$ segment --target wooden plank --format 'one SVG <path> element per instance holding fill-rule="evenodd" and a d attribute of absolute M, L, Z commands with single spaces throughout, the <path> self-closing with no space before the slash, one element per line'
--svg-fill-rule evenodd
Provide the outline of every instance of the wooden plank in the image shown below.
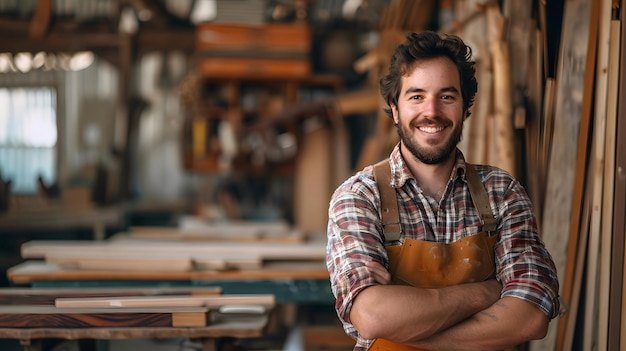
<path fill-rule="evenodd" d="M 194 266 L 196 270 L 215 270 L 219 271 L 234 270 L 257 270 L 263 268 L 263 260 L 259 257 L 219 258 L 197 257 L 193 259 Z"/>
<path fill-rule="evenodd" d="M 270 242 L 277 242 L 296 243 L 305 241 L 306 237 L 301 231 L 295 231 L 287 235 L 265 235 L 262 233 L 242 233 L 237 235 L 233 235 L 217 232 L 212 234 L 210 231 L 196 230 L 186 230 L 174 228 L 156 227 L 143 227 L 133 227 L 129 228 L 129 236 L 136 238 L 173 240 L 194 241 L 233 241 L 238 242 L 242 241 L 255 242 L 261 241 Z"/>
<path fill-rule="evenodd" d="M 35 240 L 24 243 L 21 247 L 21 256 L 26 259 L 31 258 L 44 258 L 48 255 L 54 255 L 58 256 L 64 255 L 75 258 L 108 254 L 112 256 L 133 253 L 138 257 L 150 255 L 157 255 L 167 258 L 187 257 L 196 258 L 208 257 L 233 258 L 259 257 L 265 260 L 325 260 L 325 238 L 313 238 L 301 244 L 278 243 L 216 242 L 212 243 L 194 242 L 179 242 L 135 239 L 123 236 L 112 241 L 65 240 L 61 241 L 47 240 Z"/>
<path fill-rule="evenodd" d="M 286 221 L 282 220 L 266 221 L 244 220 L 232 220 L 221 222 L 214 222 L 201 216 L 189 215 L 184 215 L 179 217 L 179 229 L 184 230 L 201 230 L 212 234 L 235 235 L 247 235 L 251 234 L 262 235 L 287 235 L 299 231 Z M 140 230 L 141 227 L 132 227 L 135 229 Z"/>
<path fill-rule="evenodd" d="M 500 8 L 498 4 L 491 4 L 486 9 L 490 47 L 492 58 L 494 84 L 493 88 L 498 97 L 492 100 L 494 105 L 494 133 L 495 147 L 497 159 L 495 165 L 516 176 L 516 164 L 515 137 L 513 127 L 513 113 L 511 79 L 510 61 L 509 44 L 504 40 L 505 20 L 500 13 Z"/>
<path fill-rule="evenodd" d="M 535 214 L 538 223 L 541 224 L 544 194 L 544 188 L 543 186 L 545 178 L 542 179 L 540 149 L 541 117 L 542 111 L 541 107 L 543 94 L 543 83 L 542 60 L 543 53 L 542 36 L 539 30 L 534 30 L 530 47 L 530 57 L 528 69 L 528 94 L 529 114 L 528 119 L 524 133 L 525 137 L 526 155 L 526 170 L 524 175 L 527 180 L 529 195 L 532 201 Z"/>
<path fill-rule="evenodd" d="M 610 28 L 608 76 L 606 100 L 606 134 L 604 140 L 605 153 L 602 219 L 599 290 L 599 314 L 598 329 L 600 333 L 598 341 L 598 350 L 608 349 L 608 341 L 610 301 L 610 283 L 612 266 L 613 222 L 613 216 L 615 156 L 616 134 L 617 95 L 619 71 L 620 41 L 620 22 L 616 20 L 610 20 Z M 607 20 L 611 18 L 612 1 L 605 0 L 607 11 Z"/>
<path fill-rule="evenodd" d="M 139 257 L 131 252 L 123 252 L 106 250 L 102 252 L 95 251 L 88 254 L 77 252 L 62 253 L 58 252 L 49 253 L 45 255 L 45 261 L 69 268 L 85 270 L 91 270 L 161 272 L 182 272 L 196 270 L 233 270 L 260 269 L 264 262 L 259 256 L 243 257 L 213 256 L 191 257 L 186 253 L 166 254 L 159 252 L 148 252 Z"/>
<path fill-rule="evenodd" d="M 194 269 L 193 259 L 188 256 L 178 256 L 163 254 L 134 255 L 129 252 L 118 252 L 114 250 L 106 250 L 102 252 L 98 251 L 84 252 L 53 252 L 45 255 L 46 262 L 59 264 L 68 267 L 79 269 L 88 269 L 127 270 L 153 271 L 158 272 L 183 271 L 190 271 Z"/>
<path fill-rule="evenodd" d="M 603 179 L 602 172 L 603 168 L 604 148 L 602 147 L 604 140 L 604 117 L 596 115 L 594 121 L 594 137 L 592 141 L 592 160 L 590 160 L 590 171 L 588 177 L 591 178 L 591 220 L 589 231 L 585 234 L 589 235 L 586 270 L 585 303 L 584 308 L 583 327 L 582 331 L 583 337 L 583 349 L 587 350 L 591 350 L 598 339 L 599 332 L 598 327 L 598 286 L 600 246 L 600 241 L 602 201 L 602 186 Z M 572 314 L 570 317 L 574 319 L 579 317 Z"/>
<path fill-rule="evenodd" d="M 59 298 L 55 299 L 55 306 L 59 308 L 134 308 L 163 307 L 167 306 L 172 307 L 198 307 L 207 306 L 211 307 L 225 305 L 263 305 L 272 306 L 276 303 L 274 295 L 244 294 L 227 294 L 229 295 L 211 296 L 191 296 L 187 295 L 169 296 L 152 296 L 130 297 L 118 296 L 120 297 L 87 297 Z"/>
<path fill-rule="evenodd" d="M 603 0 L 599 6 L 597 54 L 595 73 L 595 90 L 592 146 L 590 163 L 591 171 L 588 176 L 592 178 L 592 214 L 589 235 L 589 250 L 587 258 L 587 266 L 584 321 L 583 334 L 583 349 L 589 350 L 593 348 L 606 349 L 606 323 L 605 318 L 602 314 L 602 304 L 608 300 L 608 296 L 604 297 L 601 293 L 601 285 L 602 265 L 600 261 L 607 258 L 610 260 L 610 251 L 606 257 L 601 256 L 607 249 L 606 244 L 610 244 L 610 239 L 603 245 L 603 234 L 604 228 L 603 219 L 605 210 L 604 206 L 604 197 L 606 157 L 605 139 L 607 130 L 607 94 L 609 74 L 609 66 L 611 6 L 611 0 Z"/>
<path fill-rule="evenodd" d="M 173 312 L 171 316 L 172 320 L 171 323 L 173 327 L 192 327 L 205 326 L 209 324 L 209 313 L 204 311 L 198 311 L 196 312 Z"/>
<path fill-rule="evenodd" d="M 544 181 L 541 185 L 542 189 L 542 202 L 544 202 L 546 189 L 548 180 L 547 174 L 548 174 L 550 149 L 552 149 L 552 139 L 554 127 L 554 116 L 556 101 L 556 80 L 553 78 L 548 78 L 545 82 L 542 115 L 542 125 L 540 133 L 540 143 L 539 166 L 540 178 Z"/>
<path fill-rule="evenodd" d="M 294 222 L 297 227 L 307 232 L 324 233 L 328 222 L 328 203 L 333 190 L 332 171 L 331 156 L 333 151 L 331 147 L 332 136 L 329 128 L 323 125 L 318 125 L 305 132 L 299 146 L 299 151 L 295 163 L 293 192 Z"/>
<path fill-rule="evenodd" d="M 624 301 L 626 297 L 626 291 L 623 286 L 626 279 L 626 275 L 624 255 L 626 251 L 626 220 L 624 215 L 617 215 L 626 213 L 626 176 L 624 172 L 626 168 L 626 72 L 622 67 L 626 67 L 626 55 L 621 55 L 618 89 L 619 95 L 618 104 L 616 134 L 615 180 L 613 210 L 615 214 L 613 218 L 613 266 L 611 282 L 609 338 L 608 346 L 610 350 L 626 349 L 626 305 Z M 620 53 L 626 46 L 626 26 L 621 25 Z M 621 6 L 619 13 L 621 20 L 626 19 L 626 6 Z"/>
<path fill-rule="evenodd" d="M 580 226 L 582 201 L 582 191 L 586 166 L 587 145 L 593 83 L 597 34 L 597 6 L 591 6 L 590 0 L 569 0 L 565 4 L 562 28 L 562 37 L 559 57 L 553 141 L 551 145 L 546 188 L 546 199 L 543 210 L 542 237 L 548 250 L 552 254 L 561 284 L 561 298 L 566 307 L 570 306 L 572 290 L 573 271 L 577 249 Z M 568 314 L 551 323 L 546 339 L 531 342 L 531 349 L 536 350 L 545 350 L 562 349 L 565 327 Z"/>
<path fill-rule="evenodd" d="M 66 328 L 113 327 L 157 326 L 161 327 L 172 326 L 172 314 L 177 313 L 181 316 L 187 313 L 209 313 L 208 308 L 186 307 L 137 308 L 119 309 L 79 308 L 59 308 L 51 306 L 1 306 L 0 311 L 0 327 L 41 328 Z"/>
<path fill-rule="evenodd" d="M 48 288 L 44 289 L 22 288 L 0 288 L 0 305 L 19 305 L 23 304 L 36 305 L 54 305 L 55 298 L 62 297 L 85 297 L 140 296 L 153 296 L 176 295 L 186 294 L 193 296 L 210 296 L 219 295 L 223 292 L 221 287 L 183 287 L 141 288 L 132 288 L 122 287 L 120 288 Z"/>
<path fill-rule="evenodd" d="M 8 287 L 0 288 L 0 296 L 24 296 L 28 297 L 39 296 L 55 296 L 60 297 L 83 296 L 101 297 L 112 296 L 146 296 L 177 295 L 185 294 L 197 296 L 198 295 L 221 295 L 223 288 L 214 286 L 182 287 L 170 286 L 156 287 L 125 287 L 81 287 L 80 289 L 74 288 L 26 288 Z"/>
<path fill-rule="evenodd" d="M 535 64 L 530 60 L 535 58 L 529 54 L 529 48 L 533 46 L 534 36 L 535 32 L 532 26 L 531 13 L 534 7 L 529 5 L 527 0 L 505 0 L 502 5 L 507 29 L 506 40 L 510 46 L 510 67 L 516 68 L 511 70 L 511 86 L 512 106 L 516 108 L 524 106 L 525 102 L 526 91 L 529 87 L 529 82 L 530 66 Z"/>
<path fill-rule="evenodd" d="M 13 284 L 30 284 L 36 281 L 55 281 L 62 280 L 66 281 L 97 280 L 109 281 L 114 280 L 131 280 L 135 281 L 156 280 L 234 280 L 313 279 L 328 279 L 328 272 L 323 261 L 266 262 L 262 268 L 257 270 L 231 270 L 219 271 L 213 270 L 205 271 L 165 272 L 149 271 L 91 270 L 69 269 L 55 264 L 51 264 L 40 261 L 26 261 L 7 269 L 7 277 Z"/>
<path fill-rule="evenodd" d="M 464 135 L 458 146 L 469 162 L 480 164 L 490 163 L 487 159 L 487 149 L 490 137 L 488 132 L 489 118 L 492 108 L 494 95 L 493 86 L 492 57 L 489 48 L 489 39 L 487 35 L 487 20 L 484 7 L 485 0 L 465 0 L 455 4 L 453 25 L 447 29 L 455 28 L 466 43 L 471 43 L 473 58 L 476 62 L 476 78 L 478 82 L 478 89 L 471 115 L 464 123 Z M 443 29 L 440 33 L 452 33 Z"/>
<path fill-rule="evenodd" d="M 578 240 L 579 244 L 577 250 L 572 288 L 571 302 L 569 308 L 564 312 L 575 317 L 578 313 L 579 304 L 581 293 L 581 289 L 586 258 L 589 226 L 589 222 L 591 217 L 591 179 L 587 177 L 587 184 L 585 192 L 581 223 Z M 564 346 L 563 350 L 572 350 L 573 343 L 575 335 L 575 329 L 577 322 L 577 318 L 567 318 L 565 321 L 564 342 Z"/>
<path fill-rule="evenodd" d="M 604 209 L 606 215 L 603 219 L 603 254 L 612 258 L 608 261 L 604 261 L 606 266 L 601 278 L 606 290 L 606 301 L 601 301 L 606 321 L 600 328 L 606 328 L 607 332 L 605 345 L 608 350 L 618 349 L 620 341 L 619 329 L 620 317 L 615 311 L 621 310 L 621 302 L 616 297 L 621 296 L 622 292 L 615 280 L 623 279 L 623 251 L 624 243 L 621 231 L 615 226 L 614 217 L 618 214 L 623 214 L 624 210 L 615 212 L 615 204 L 619 197 L 616 193 L 618 181 L 616 175 L 617 165 L 618 143 L 617 139 L 619 94 L 620 85 L 619 80 L 622 76 L 620 70 L 620 51 L 623 56 L 623 48 L 621 44 L 622 35 L 621 20 L 611 20 L 611 37 L 609 59 L 609 75 L 607 105 L 607 139 L 606 149 L 607 161 L 605 171 L 606 180 Z"/>

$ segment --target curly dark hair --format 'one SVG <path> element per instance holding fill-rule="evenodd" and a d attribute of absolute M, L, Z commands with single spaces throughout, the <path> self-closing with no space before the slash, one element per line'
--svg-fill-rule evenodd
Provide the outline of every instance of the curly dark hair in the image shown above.
<path fill-rule="evenodd" d="M 463 99 L 463 109 L 468 118 L 470 114 L 469 108 L 473 105 L 477 87 L 475 63 L 472 59 L 472 50 L 458 36 L 446 34 L 441 35 L 431 31 L 426 31 L 418 33 L 407 33 L 405 41 L 397 46 L 391 60 L 388 74 L 380 79 L 379 85 L 381 94 L 387 105 L 383 110 L 392 117 L 391 105 L 397 106 L 401 85 L 401 78 L 411 71 L 417 61 L 440 57 L 449 57 L 455 64 L 459 70 L 461 94 Z"/>

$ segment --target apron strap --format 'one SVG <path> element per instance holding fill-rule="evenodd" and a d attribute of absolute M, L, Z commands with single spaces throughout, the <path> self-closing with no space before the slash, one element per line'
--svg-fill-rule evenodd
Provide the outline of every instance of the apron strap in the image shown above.
<path fill-rule="evenodd" d="M 374 165 L 374 177 L 379 189 L 381 201 L 381 210 L 383 233 L 383 239 L 386 244 L 399 240 L 402 232 L 402 228 L 400 223 L 397 202 L 396 192 L 395 188 L 391 186 L 391 170 L 389 160 L 383 160 Z"/>
<path fill-rule="evenodd" d="M 497 225 L 497 221 L 491 209 L 491 208 L 487 192 L 479 177 L 474 165 L 466 162 L 466 177 L 472 200 L 476 209 L 479 213 L 483 226 L 482 230 L 487 232 L 488 236 L 491 236 L 493 232 L 495 232 Z"/>
<path fill-rule="evenodd" d="M 381 210 L 383 233 L 383 239 L 386 244 L 399 240 L 402 229 L 399 217 L 397 202 L 396 192 L 395 188 L 391 186 L 391 170 L 389 160 L 387 159 L 377 163 L 373 166 L 374 172 L 374 177 L 379 189 L 381 201 Z M 492 212 L 487 192 L 479 177 L 477 172 L 473 164 L 466 163 L 466 177 L 471 197 L 475 207 L 479 213 L 483 226 L 481 231 L 486 231 L 490 237 L 496 229 L 497 225 L 497 221 Z"/>

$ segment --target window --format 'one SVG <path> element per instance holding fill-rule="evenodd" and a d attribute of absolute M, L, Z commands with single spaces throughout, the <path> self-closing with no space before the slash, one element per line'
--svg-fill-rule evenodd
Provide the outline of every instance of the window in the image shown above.
<path fill-rule="evenodd" d="M 41 176 L 45 184 L 51 184 L 56 182 L 57 174 L 56 168 L 57 160 L 57 100 L 55 87 L 0 87 L 0 175 L 3 179 L 12 181 L 11 190 L 12 194 L 36 194 L 38 187 L 37 179 Z"/>

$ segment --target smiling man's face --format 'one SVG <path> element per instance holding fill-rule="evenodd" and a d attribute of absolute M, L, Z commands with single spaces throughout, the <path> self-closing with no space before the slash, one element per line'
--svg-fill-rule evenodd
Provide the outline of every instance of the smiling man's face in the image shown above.
<path fill-rule="evenodd" d="M 463 110 L 459 73 L 454 63 L 447 56 L 418 61 L 411 72 L 402 77 L 402 84 L 397 106 L 392 106 L 393 117 L 398 129 L 402 144 L 418 161 L 428 164 L 437 164 L 449 160 L 461 138 L 465 114 Z"/>

